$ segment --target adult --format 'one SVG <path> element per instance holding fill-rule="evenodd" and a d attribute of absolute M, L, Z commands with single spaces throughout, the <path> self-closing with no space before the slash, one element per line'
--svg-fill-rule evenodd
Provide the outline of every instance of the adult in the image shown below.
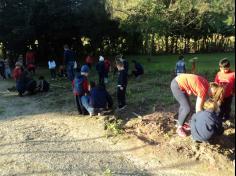
<path fill-rule="evenodd" d="M 74 65 L 76 60 L 76 56 L 75 52 L 71 50 L 67 44 L 65 45 L 64 46 L 64 63 L 66 67 L 67 72 L 67 76 L 70 81 L 73 81 L 74 77 Z"/>
<path fill-rule="evenodd" d="M 134 60 L 132 60 L 132 62 L 134 65 L 134 71 L 133 69 L 132 73 L 137 79 L 141 77 L 140 76 L 144 74 L 144 69 L 142 65 L 136 61 Z"/>
<path fill-rule="evenodd" d="M 181 74 L 172 80 L 171 85 L 171 89 L 174 96 L 180 105 L 178 117 L 178 123 L 177 132 L 179 136 L 184 137 L 186 136 L 186 131 L 190 130 L 190 127 L 184 123 L 186 120 L 191 111 L 191 106 L 189 96 L 192 94 L 196 96 L 197 98 L 196 102 L 195 111 L 198 112 L 203 110 L 203 105 L 207 97 L 207 96 L 211 96 L 214 100 L 215 101 L 220 103 L 222 101 L 224 92 L 224 88 L 215 83 L 211 83 L 209 84 L 207 80 L 204 78 L 200 76 L 192 74 Z"/>
<path fill-rule="evenodd" d="M 100 85 L 96 86 L 94 82 L 91 82 L 90 85 L 90 95 L 88 96 L 84 96 L 81 98 L 82 104 L 89 113 L 91 117 L 92 116 L 96 114 L 94 113 L 102 113 L 104 110 L 111 109 L 113 105 L 113 101 L 112 98 L 103 85 Z"/>
<path fill-rule="evenodd" d="M 186 66 L 184 60 L 184 56 L 183 55 L 179 56 L 179 59 L 177 63 L 176 62 L 175 73 L 177 76 L 183 73 L 186 73 Z"/>

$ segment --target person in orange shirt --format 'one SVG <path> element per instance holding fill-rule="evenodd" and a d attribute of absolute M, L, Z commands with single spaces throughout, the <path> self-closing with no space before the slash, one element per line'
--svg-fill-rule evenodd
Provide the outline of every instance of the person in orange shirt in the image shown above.
<path fill-rule="evenodd" d="M 215 102 L 220 103 L 223 98 L 224 88 L 215 83 L 211 83 L 209 84 L 207 80 L 204 78 L 200 76 L 192 74 L 181 74 L 172 80 L 171 84 L 171 88 L 173 95 L 180 105 L 178 117 L 178 124 L 177 131 L 178 135 L 182 137 L 187 137 L 186 132 L 190 130 L 189 124 L 185 123 L 185 122 L 187 118 L 191 111 L 191 106 L 189 98 L 189 96 L 193 94 L 197 97 L 195 109 L 196 113 L 202 111 L 203 109 L 203 105 L 206 100 L 206 99 L 209 95 Z"/>
<path fill-rule="evenodd" d="M 219 67 L 220 71 L 217 74 L 215 78 L 215 82 L 224 87 L 225 92 L 223 101 L 220 107 L 220 110 L 219 117 L 224 121 L 228 120 L 230 118 L 232 99 L 233 101 L 233 96 L 235 93 L 235 71 L 231 71 L 230 68 L 230 61 L 227 59 L 221 59 L 219 63 Z"/>

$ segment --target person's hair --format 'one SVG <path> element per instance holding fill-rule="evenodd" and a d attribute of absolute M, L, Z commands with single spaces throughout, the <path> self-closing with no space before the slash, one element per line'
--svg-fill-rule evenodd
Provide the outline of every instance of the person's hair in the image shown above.
<path fill-rule="evenodd" d="M 93 88 L 97 85 L 96 84 L 95 81 L 90 81 L 90 87 Z"/>
<path fill-rule="evenodd" d="M 224 92 L 225 92 L 223 87 L 214 82 L 211 82 L 210 84 L 210 88 L 213 88 L 214 90 L 214 92 L 212 92 L 212 100 L 217 103 L 220 104 L 222 103 L 224 96 Z"/>
<path fill-rule="evenodd" d="M 216 111 L 218 110 L 219 106 L 217 103 L 218 102 L 216 102 L 212 99 L 208 99 L 204 104 L 203 106 L 204 110 L 209 110 L 217 112 Z"/>
<path fill-rule="evenodd" d="M 230 68 L 230 61 L 226 58 L 222 59 L 219 61 L 219 66 L 223 68 Z"/>
<path fill-rule="evenodd" d="M 118 66 L 123 67 L 124 65 L 124 63 L 122 61 L 118 60 L 116 62 L 117 67 Z"/>

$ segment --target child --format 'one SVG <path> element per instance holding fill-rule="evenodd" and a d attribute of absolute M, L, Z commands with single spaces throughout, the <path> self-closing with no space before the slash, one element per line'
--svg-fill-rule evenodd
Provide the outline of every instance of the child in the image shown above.
<path fill-rule="evenodd" d="M 223 87 L 222 87 L 215 83 L 211 83 L 209 84 L 207 80 L 204 78 L 200 76 L 191 74 L 180 74 L 180 75 L 173 79 L 171 83 L 171 89 L 174 96 L 180 105 L 178 117 L 178 124 L 177 131 L 178 135 L 182 137 L 186 137 L 186 131 L 189 131 L 189 126 L 185 124 L 185 122 L 187 118 L 191 111 L 191 106 L 189 97 L 192 93 L 193 94 L 197 97 L 195 109 L 196 112 L 202 111 L 203 107 L 203 105 L 207 97 L 208 96 L 212 96 L 215 102 L 221 102 L 223 97 L 224 91 Z"/>
<path fill-rule="evenodd" d="M 132 73 L 136 78 L 137 79 L 142 75 L 144 74 L 144 70 L 142 65 L 136 61 L 134 60 L 131 61 L 135 64 L 134 65 L 135 70 L 132 71 Z"/>
<path fill-rule="evenodd" d="M 23 70 L 21 62 L 16 62 L 15 67 L 13 71 L 13 77 L 16 82 L 16 89 L 19 93 L 19 96 L 22 96 L 25 91 L 25 88 L 23 83 L 21 79 L 21 75 L 22 75 L 24 70 Z"/>
<path fill-rule="evenodd" d="M 179 56 L 179 60 L 176 64 L 176 67 L 175 72 L 177 76 L 182 73 L 186 73 L 186 68 L 184 60 L 184 58 L 181 54 L 181 56 Z"/>
<path fill-rule="evenodd" d="M 123 62 L 118 60 L 116 63 L 118 71 L 119 71 L 118 81 L 117 90 L 118 107 L 119 110 L 122 110 L 126 108 L 127 107 L 126 102 L 126 91 L 128 80 L 128 74 L 124 67 L 124 63 Z"/>
<path fill-rule="evenodd" d="M 54 80 L 56 79 L 56 63 L 51 57 L 48 62 L 48 66 L 51 74 L 51 79 Z"/>
<path fill-rule="evenodd" d="M 37 91 L 40 92 L 48 92 L 50 88 L 50 84 L 47 82 L 43 76 L 40 76 L 38 81 L 37 84 Z"/>
<path fill-rule="evenodd" d="M 220 59 L 219 66 L 220 70 L 217 74 L 215 78 L 215 82 L 219 84 L 224 87 L 225 91 L 224 98 L 222 103 L 220 107 L 220 110 L 219 117 L 224 121 L 228 120 L 230 117 L 232 100 L 235 93 L 235 72 L 230 70 L 230 61 L 227 59 L 222 59 L 221 61 Z"/>
<path fill-rule="evenodd" d="M 2 59 L 0 59 L 0 74 L 4 80 L 6 79 L 5 72 L 5 67 L 4 60 Z"/>
<path fill-rule="evenodd" d="M 86 65 L 85 65 L 81 67 L 81 73 L 77 73 L 75 77 L 75 78 L 72 83 L 73 87 L 73 90 L 77 107 L 79 114 L 85 115 L 86 113 L 82 105 L 81 98 L 82 96 L 86 96 L 89 92 L 89 86 L 87 76 L 88 78 L 89 72 L 89 67 Z"/>
<path fill-rule="evenodd" d="M 210 99 L 204 103 L 204 111 L 197 112 L 197 113 L 193 115 L 191 122 L 191 134 L 194 141 L 203 142 L 207 142 L 212 139 L 216 136 L 222 135 L 224 131 L 224 129 L 222 125 L 222 121 L 221 118 L 218 117 L 216 112 L 218 108 L 218 107 L 217 103 Z"/>
<path fill-rule="evenodd" d="M 88 55 L 85 60 L 87 66 L 91 69 L 92 69 L 92 67 L 94 60 L 92 56 L 90 55 Z"/>
<path fill-rule="evenodd" d="M 99 61 L 96 67 L 97 73 L 98 71 L 99 79 L 99 84 L 104 85 L 105 81 L 104 83 L 105 75 L 105 71 L 106 73 L 105 68 L 104 58 L 105 57 L 101 56 L 99 57 Z"/>
<path fill-rule="evenodd" d="M 101 113 L 105 110 L 112 108 L 113 104 L 113 101 L 110 95 L 107 91 L 103 85 L 100 85 L 96 86 L 95 82 L 90 82 L 90 95 L 88 96 L 84 96 L 81 98 L 82 104 L 89 113 L 91 117 L 92 116 L 96 113 Z"/>
<path fill-rule="evenodd" d="M 10 66 L 9 59 L 7 59 L 4 61 L 5 67 L 5 74 L 6 78 L 11 78 L 11 71 Z"/>
<path fill-rule="evenodd" d="M 36 65 L 35 67 L 36 60 L 35 55 L 35 54 L 32 49 L 31 47 L 30 47 L 26 54 L 26 65 L 29 72 L 35 74 Z"/>
<path fill-rule="evenodd" d="M 104 62 L 105 64 L 105 76 L 104 81 L 106 85 L 108 82 L 108 76 L 111 69 L 111 62 L 107 57 Z"/>

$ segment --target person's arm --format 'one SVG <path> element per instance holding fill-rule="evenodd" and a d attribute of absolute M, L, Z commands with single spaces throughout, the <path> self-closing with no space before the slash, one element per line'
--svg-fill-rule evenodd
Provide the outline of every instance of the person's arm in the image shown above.
<path fill-rule="evenodd" d="M 186 73 L 186 67 L 185 62 L 183 66 L 184 73 Z"/>
<path fill-rule="evenodd" d="M 196 104 L 196 113 L 202 111 L 204 102 L 205 102 L 205 98 L 197 97 Z"/>

